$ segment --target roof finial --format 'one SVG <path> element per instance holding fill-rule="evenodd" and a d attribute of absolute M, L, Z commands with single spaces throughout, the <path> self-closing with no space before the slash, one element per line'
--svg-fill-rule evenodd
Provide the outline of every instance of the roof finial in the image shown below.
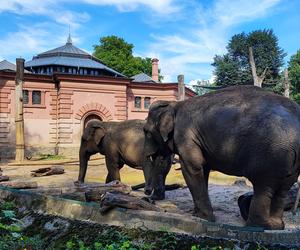
<path fill-rule="evenodd" d="M 69 26 L 69 35 L 67 40 L 67 44 L 72 44 L 72 42 L 70 30 L 70 24 Z"/>

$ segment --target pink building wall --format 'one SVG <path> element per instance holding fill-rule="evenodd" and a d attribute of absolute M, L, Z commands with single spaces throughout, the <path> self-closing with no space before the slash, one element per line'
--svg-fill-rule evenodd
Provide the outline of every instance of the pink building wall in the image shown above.
<path fill-rule="evenodd" d="M 25 145 L 28 154 L 45 153 L 53 154 L 58 153 L 70 155 L 77 155 L 85 120 L 90 115 L 97 115 L 102 121 L 107 121 L 111 120 L 120 121 L 128 119 L 145 119 L 149 109 L 145 109 L 143 103 L 145 97 L 150 97 L 151 102 L 158 100 L 177 100 L 177 84 L 141 83 L 132 83 L 131 79 L 108 77 L 98 77 L 57 74 L 53 76 L 45 76 L 29 74 L 25 74 L 25 81 L 22 89 L 31 91 L 36 90 L 41 90 L 41 105 L 24 105 Z M 15 107 L 14 91 L 15 81 L 14 83 L 15 73 L 11 72 L 0 72 L 0 157 L 13 157 L 15 149 L 15 126 L 14 113 Z M 134 108 L 134 99 L 137 95 L 142 98 L 142 104 L 140 109 Z M 194 95 L 194 92 L 188 90 L 186 96 L 190 97 Z"/>

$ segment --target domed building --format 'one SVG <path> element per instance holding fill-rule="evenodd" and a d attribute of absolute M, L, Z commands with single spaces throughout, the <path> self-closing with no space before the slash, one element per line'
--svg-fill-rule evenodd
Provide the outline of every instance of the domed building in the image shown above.
<path fill-rule="evenodd" d="M 122 74 L 108 67 L 104 64 L 98 59 L 73 45 L 72 40 L 70 34 L 65 45 L 45 52 L 41 53 L 34 57 L 31 61 L 26 62 L 25 68 L 33 73 L 40 74 L 44 74 L 51 75 L 54 73 L 62 73 L 83 75 L 98 76 L 102 75 L 105 76 L 115 76 L 124 77 Z"/>
<path fill-rule="evenodd" d="M 57 153 L 77 156 L 82 132 L 88 121 L 95 119 L 106 121 L 120 121 L 128 119 L 145 119 L 150 105 L 154 100 L 176 100 L 178 95 L 178 83 L 158 83 L 158 59 L 152 59 L 152 77 L 142 73 L 130 78 L 126 77 L 115 70 L 107 66 L 98 59 L 86 52 L 75 47 L 70 36 L 65 45 L 36 55 L 32 60 L 25 63 L 25 68 L 23 90 L 23 96 L 25 136 L 25 146 L 27 154 L 42 153 L 52 154 Z M 15 65 L 3 60 L 0 64 L 0 157 L 13 157 L 15 150 Z M 196 94 L 187 87 L 185 91 L 186 99 Z"/>

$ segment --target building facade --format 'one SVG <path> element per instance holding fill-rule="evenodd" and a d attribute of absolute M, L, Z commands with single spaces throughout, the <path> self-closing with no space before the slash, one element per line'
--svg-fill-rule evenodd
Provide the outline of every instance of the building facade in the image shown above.
<path fill-rule="evenodd" d="M 40 54 L 25 64 L 26 71 L 24 75 L 23 94 L 25 138 L 26 155 L 33 155 L 39 153 L 77 155 L 82 131 L 89 120 L 94 119 L 105 121 L 122 121 L 128 119 L 145 119 L 147 115 L 150 104 L 157 100 L 177 100 L 178 90 L 178 83 L 159 83 L 144 74 L 140 74 L 130 79 L 105 65 L 100 61 L 87 53 L 75 47 L 69 37 L 68 42 L 63 46 Z M 0 62 L 0 157 L 7 158 L 13 157 L 15 152 L 15 71 L 13 67 L 2 67 Z M 186 98 L 194 96 L 194 92 L 186 87 Z M 157 59 L 154 59 L 154 76 L 158 75 L 157 68 Z"/>

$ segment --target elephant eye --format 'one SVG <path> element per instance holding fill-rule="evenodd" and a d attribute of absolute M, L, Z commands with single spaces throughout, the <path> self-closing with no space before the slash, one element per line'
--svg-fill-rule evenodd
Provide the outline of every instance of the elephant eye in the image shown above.
<path fill-rule="evenodd" d="M 152 136 L 153 135 L 149 132 L 146 133 L 147 138 L 151 138 Z"/>

